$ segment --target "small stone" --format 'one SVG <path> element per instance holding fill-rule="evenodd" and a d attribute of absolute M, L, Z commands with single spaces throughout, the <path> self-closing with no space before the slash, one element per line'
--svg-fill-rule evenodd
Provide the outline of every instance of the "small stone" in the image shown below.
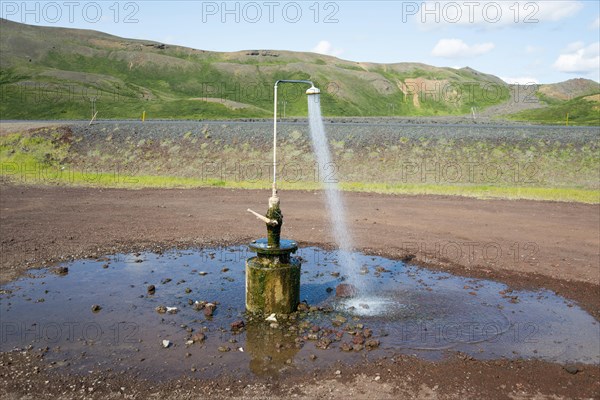
<path fill-rule="evenodd" d="M 576 374 L 581 371 L 580 370 L 577 366 L 573 365 L 567 365 L 562 368 L 566 369 L 564 370 L 571 374 Z"/>
<path fill-rule="evenodd" d="M 315 354 L 311 354 L 309 357 L 310 359 L 314 361 L 315 360 L 318 358 Z"/>
<path fill-rule="evenodd" d="M 364 275 L 369 273 L 369 271 L 368 267 L 364 266 L 362 267 L 361 267 L 359 272 Z"/>
<path fill-rule="evenodd" d="M 366 341 L 365 346 L 367 349 L 368 350 L 372 350 L 377 348 L 381 345 L 380 344 L 379 340 L 373 339 L 369 339 L 371 340 Z"/>
<path fill-rule="evenodd" d="M 102 265 L 102 268 L 105 269 L 109 268 L 109 264 L 107 263 L 106 263 Z"/>
<path fill-rule="evenodd" d="M 151 295 L 154 295 L 156 289 L 154 285 L 149 285 L 147 288 L 147 293 Z"/>
<path fill-rule="evenodd" d="M 221 272 L 223 272 L 224 273 L 229 271 L 229 268 L 225 267 L 223 268 L 222 268 Z"/>
<path fill-rule="evenodd" d="M 207 302 L 205 301 L 195 301 L 193 304 L 193 308 L 195 311 L 199 311 L 203 309 L 204 309 L 205 305 L 206 307 Z"/>
<path fill-rule="evenodd" d="M 301 312 L 305 312 L 309 310 L 309 306 L 305 303 L 302 302 L 298 304 L 297 311 Z"/>
<path fill-rule="evenodd" d="M 272 314 L 268 316 L 265 320 L 266 321 L 273 322 L 277 322 L 276 314 L 274 313 L 272 313 Z"/>
<path fill-rule="evenodd" d="M 197 273 L 201 276 L 204 276 L 208 274 L 209 273 L 205 271 L 201 271 Z"/>
<path fill-rule="evenodd" d="M 333 290 L 333 288 L 329 287 L 327 287 L 326 290 L 327 293 L 331 293 Z"/>
<path fill-rule="evenodd" d="M 59 267 L 54 270 L 54 272 L 55 274 L 60 275 L 67 275 L 69 271 L 68 267 Z"/>
<path fill-rule="evenodd" d="M 166 278 L 160 281 L 162 282 L 160 283 L 164 284 L 168 283 L 172 280 L 170 278 Z"/>
<path fill-rule="evenodd" d="M 205 316 L 206 317 L 212 317 L 216 308 L 216 305 L 213 303 L 207 303 L 204 307 L 203 311 Z"/>
<path fill-rule="evenodd" d="M 345 352 L 349 352 L 353 350 L 353 346 L 349 343 L 345 342 L 341 344 L 340 349 Z"/>
<path fill-rule="evenodd" d="M 218 349 L 219 352 L 228 352 L 232 349 L 230 347 L 226 346 L 219 346 Z"/>
<path fill-rule="evenodd" d="M 167 307 L 163 305 L 160 305 L 155 308 L 156 313 L 163 314 L 167 312 Z"/>
<path fill-rule="evenodd" d="M 329 346 L 332 342 L 332 340 L 326 337 L 324 338 L 323 338 L 317 342 L 316 347 L 320 348 L 321 349 L 328 349 Z"/>
<path fill-rule="evenodd" d="M 370 338 L 372 335 L 372 330 L 368 328 L 363 330 L 363 335 L 365 338 Z M 362 329 L 362 326 L 361 327 Z"/>
<path fill-rule="evenodd" d="M 206 335 L 204 333 L 200 332 L 195 334 L 191 337 L 191 340 L 195 343 L 202 342 L 206 339 Z"/>
<path fill-rule="evenodd" d="M 192 289 L 190 288 L 186 288 L 185 291 L 186 294 L 188 294 L 192 292 Z"/>
<path fill-rule="evenodd" d="M 343 284 L 345 283 L 338 285 L 336 288 L 336 297 L 344 298 L 348 298 L 356 296 L 358 293 L 358 291 L 354 285 L 350 284 Z"/>
<path fill-rule="evenodd" d="M 332 272 L 330 275 L 333 277 L 339 277 L 340 275 L 340 273 L 338 272 Z"/>
<path fill-rule="evenodd" d="M 96 313 L 97 312 L 98 312 L 103 308 L 99 305 L 95 304 L 96 305 L 92 305 L 91 310 Z"/>
<path fill-rule="evenodd" d="M 171 342 L 168 340 L 163 340 L 162 343 L 163 348 L 167 348 L 171 346 Z"/>
<path fill-rule="evenodd" d="M 176 307 L 168 307 L 167 305 L 166 310 L 166 312 L 170 314 L 177 314 L 178 312 L 178 308 Z"/>
<path fill-rule="evenodd" d="M 239 331 L 243 329 L 245 325 L 244 321 L 242 320 L 238 320 L 233 322 L 232 322 L 230 326 L 232 331 Z"/>
<path fill-rule="evenodd" d="M 336 370 L 335 373 L 337 375 L 341 375 L 341 371 L 340 370 Z"/>
<path fill-rule="evenodd" d="M 361 344 L 354 344 L 352 347 L 355 352 L 361 352 L 359 351 L 363 350 L 364 346 Z"/>
<path fill-rule="evenodd" d="M 359 335 L 354 336 L 352 340 L 352 341 L 354 344 L 358 344 L 363 345 L 361 344 L 365 343 L 365 340 L 362 334 L 357 334 Z"/>

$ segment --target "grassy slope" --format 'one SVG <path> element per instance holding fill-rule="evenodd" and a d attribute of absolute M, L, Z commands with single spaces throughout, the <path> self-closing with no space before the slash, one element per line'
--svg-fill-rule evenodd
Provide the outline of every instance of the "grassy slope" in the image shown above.
<path fill-rule="evenodd" d="M 533 122 L 540 124 L 563 125 L 567 125 L 567 114 L 568 116 L 568 125 L 600 126 L 600 102 L 589 99 L 589 96 L 582 96 L 569 100 L 560 100 L 555 98 L 551 98 L 540 94 L 539 98 L 546 103 L 548 107 L 523 111 L 507 117 L 513 120 Z"/>
<path fill-rule="evenodd" d="M 114 167 L 116 160 L 88 149 L 79 155 L 76 150 L 77 142 L 85 139 L 75 137 L 63 129 L 46 128 L 27 134 L 16 133 L 0 137 L 0 176 L 22 184 L 60 184 L 99 187 L 115 187 L 135 189 L 144 188 L 187 188 L 211 186 L 250 189 L 268 189 L 271 183 L 265 179 L 232 179 L 202 174 L 198 176 L 201 167 L 195 165 L 196 174 L 186 175 L 184 170 L 156 171 L 152 174 L 150 168 L 127 168 L 128 159 L 121 154 L 116 155 L 125 164 L 118 168 L 104 168 L 99 156 Z M 541 143 L 536 152 L 543 158 L 548 158 L 551 163 L 540 163 L 538 174 L 542 176 L 548 174 L 561 181 L 534 180 L 531 185 L 516 179 L 505 182 L 464 183 L 408 181 L 404 183 L 377 181 L 356 175 L 359 181 L 343 180 L 340 186 L 342 190 L 397 194 L 416 194 L 455 195 L 482 198 L 498 198 L 567 201 L 600 204 L 600 191 L 597 187 L 598 152 L 586 145 L 578 149 L 570 145 L 559 150 L 548 143 Z M 279 185 L 281 189 L 314 190 L 321 188 L 320 182 L 313 179 L 293 180 L 281 179 Z M 168 142 L 168 160 L 179 159 L 182 146 L 189 141 L 188 146 L 196 139 L 186 133 L 181 142 Z M 472 146 L 480 148 L 486 144 L 478 141 L 472 144 L 456 143 L 447 146 L 451 151 L 467 153 Z M 134 145 L 135 155 L 132 159 L 148 159 L 152 166 L 157 166 L 157 155 L 139 152 L 143 145 Z M 558 165 L 564 169 L 575 169 L 575 179 L 567 173 L 562 179 L 551 169 Z M 492 156 L 487 163 L 501 162 L 503 156 L 499 147 L 488 153 Z M 416 144 L 404 156 L 419 155 L 427 145 Z M 232 154 L 228 157 L 237 160 L 246 159 L 248 154 Z M 510 152 L 514 158 L 518 152 L 513 148 Z"/>
<path fill-rule="evenodd" d="M 255 51 L 231 53 L 217 53 L 172 46 L 164 48 L 153 42 L 124 39 L 97 32 L 58 28 L 36 27 L 0 20 L 0 50 L 2 54 L 0 87 L 1 93 L 0 114 L 3 119 L 73 119 L 88 118 L 91 114 L 91 98 L 97 98 L 96 105 L 100 118 L 139 118 L 143 110 L 152 118 L 201 119 L 220 118 L 268 117 L 272 108 L 272 84 L 277 79 L 313 79 L 323 90 L 323 113 L 332 116 L 433 115 L 464 114 L 473 106 L 481 108 L 508 100 L 508 87 L 497 78 L 466 68 L 458 70 L 411 63 L 383 64 L 356 63 L 318 54 L 281 51 Z M 306 99 L 301 87 L 291 86 L 280 88 L 280 99 L 286 102 L 287 116 L 307 115 Z M 428 79 L 425 83 L 409 86 L 416 91 L 433 91 L 435 95 L 419 93 L 420 105 L 414 105 L 412 93 L 405 96 L 400 88 L 408 80 L 416 78 Z M 195 98 L 219 98 L 247 104 L 247 108 L 233 109 L 221 103 L 193 100 Z"/>
<path fill-rule="evenodd" d="M 600 84 L 594 81 L 587 79 L 572 79 L 564 82 L 539 86 L 536 95 L 542 104 L 546 105 L 547 107 L 522 111 L 518 113 L 506 116 L 509 119 L 520 121 L 524 121 L 550 125 L 566 125 L 568 116 L 568 125 L 596 126 L 600 126 L 600 103 L 596 97 L 600 92 Z"/>

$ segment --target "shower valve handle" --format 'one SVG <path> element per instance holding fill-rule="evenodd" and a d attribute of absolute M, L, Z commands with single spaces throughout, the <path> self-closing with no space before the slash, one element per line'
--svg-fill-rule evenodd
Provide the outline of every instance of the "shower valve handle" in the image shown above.
<path fill-rule="evenodd" d="M 275 226 L 273 225 L 278 225 L 278 221 L 276 220 L 270 219 L 250 209 L 248 209 L 246 210 L 256 216 L 257 219 L 261 220 L 267 224 L 270 225 Z"/>

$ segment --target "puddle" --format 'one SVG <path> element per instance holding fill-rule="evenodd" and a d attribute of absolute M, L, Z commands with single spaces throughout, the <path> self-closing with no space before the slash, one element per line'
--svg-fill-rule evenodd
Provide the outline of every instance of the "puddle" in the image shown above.
<path fill-rule="evenodd" d="M 408 265 L 398 261 L 358 254 L 352 255 L 363 268 L 365 285 L 374 289 L 371 293 L 352 299 L 335 299 L 335 287 L 342 282 L 335 252 L 312 248 L 301 249 L 298 253 L 303 259 L 301 289 L 301 299 L 313 306 L 321 307 L 321 311 L 298 313 L 294 321 L 279 319 L 277 328 L 268 323 L 248 321 L 244 314 L 244 259 L 253 255 L 244 245 L 230 248 L 117 255 L 94 260 L 83 260 L 61 265 L 68 267 L 68 275 L 57 275 L 53 270 L 32 270 L 28 276 L 1 287 L 0 295 L 1 329 L 0 344 L 3 352 L 33 346 L 53 368 L 77 373 L 106 369 L 125 370 L 146 378 L 161 379 L 189 374 L 193 376 L 244 375 L 273 376 L 330 366 L 337 362 L 352 363 L 397 353 L 415 354 L 426 359 L 441 359 L 449 352 L 461 351 L 477 359 L 532 358 L 556 362 L 600 363 L 600 326 L 591 316 L 577 306 L 549 291 L 510 291 L 505 285 L 491 281 L 463 278 Z M 194 301 L 218 302 L 212 318 L 193 308 Z M 349 349 L 357 332 L 365 333 L 373 348 Z M 238 333 L 231 331 L 230 323 L 241 319 L 246 321 L 246 327 Z M 207 339 L 192 344 L 185 343 L 200 331 Z M 179 309 L 175 314 L 156 312 L 160 305 Z M 155 294 L 148 294 L 148 285 L 155 285 Z M 91 311 L 94 305 L 101 306 L 99 311 Z M 163 347 L 164 339 L 170 342 L 168 348 Z"/>

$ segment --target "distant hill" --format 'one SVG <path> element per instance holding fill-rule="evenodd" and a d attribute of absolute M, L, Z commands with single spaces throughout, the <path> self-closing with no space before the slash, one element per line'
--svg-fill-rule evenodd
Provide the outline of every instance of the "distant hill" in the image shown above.
<path fill-rule="evenodd" d="M 442 68 L 419 63 L 403 63 L 383 64 L 349 61 L 316 53 L 275 50 L 250 50 L 226 53 L 206 51 L 142 40 L 126 39 L 96 31 L 32 26 L 0 19 L 0 119 L 86 119 L 96 110 L 99 118 L 138 119 L 145 110 L 148 118 L 175 119 L 263 118 L 272 116 L 273 102 L 273 84 L 278 79 L 311 79 L 322 89 L 322 104 L 324 116 L 421 116 L 470 114 L 472 108 L 489 117 L 519 111 L 523 108 L 508 107 L 514 91 L 499 78 L 467 67 L 462 69 Z M 570 98 L 598 93 L 598 83 L 589 80 L 577 79 L 556 84 L 540 86 L 537 95 L 541 101 L 536 107 L 560 104 Z M 279 111 L 281 116 L 303 116 L 307 114 L 306 88 L 299 85 L 282 85 L 279 91 Z"/>
<path fill-rule="evenodd" d="M 558 83 L 540 85 L 538 92 L 542 95 L 541 97 L 546 99 L 563 100 L 570 100 L 577 97 L 594 94 L 600 92 L 600 84 L 592 80 L 579 78 L 577 79 L 572 79 Z"/>
<path fill-rule="evenodd" d="M 139 118 L 143 110 L 152 118 L 190 118 L 194 119 L 252 117 L 269 117 L 272 112 L 272 88 L 276 79 L 312 79 L 322 90 L 323 114 L 333 116 L 434 115 L 466 114 L 473 107 L 483 108 L 509 100 L 508 86 L 499 78 L 467 68 L 460 69 L 440 68 L 418 63 L 383 64 L 354 62 L 315 53 L 268 50 L 251 50 L 227 53 L 206 51 L 142 40 L 126 39 L 95 31 L 32 26 L 0 19 L 0 87 L 2 91 L 1 118 L 43 118 L 52 119 L 89 118 L 93 103 L 101 118 Z M 289 116 L 306 115 L 307 105 L 303 86 L 289 85 L 280 88 L 281 112 Z"/>

